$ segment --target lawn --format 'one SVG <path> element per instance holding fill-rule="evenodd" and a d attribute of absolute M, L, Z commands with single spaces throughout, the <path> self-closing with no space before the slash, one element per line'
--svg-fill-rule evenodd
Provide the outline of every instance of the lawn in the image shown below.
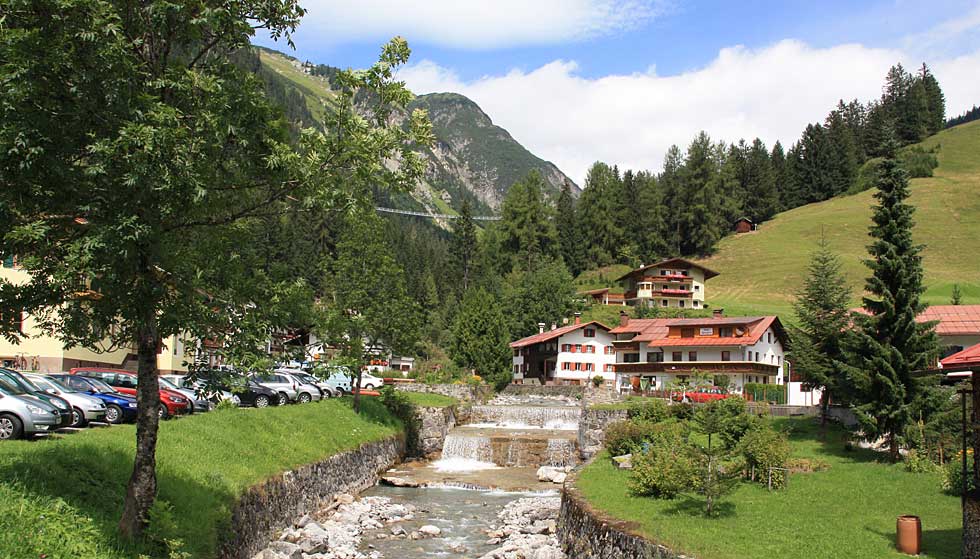
<path fill-rule="evenodd" d="M 831 467 L 824 472 L 792 474 L 786 489 L 770 493 L 760 485 L 744 483 L 722 504 L 719 517 L 708 519 L 702 516 L 703 501 L 684 497 L 671 501 L 629 495 L 626 486 L 628 471 L 615 469 L 605 452 L 582 472 L 577 485 L 594 506 L 617 518 L 634 521 L 639 532 L 680 552 L 692 554 L 701 559 L 796 559 L 800 557 L 852 559 L 902 557 L 894 548 L 896 516 L 913 513 L 922 517 L 924 558 L 951 559 L 960 558 L 961 534 L 960 499 L 940 493 L 939 475 L 907 473 L 903 466 L 879 462 L 873 452 L 861 450 L 845 451 L 844 432 L 834 427 L 823 442 L 813 419 L 775 419 L 779 428 L 791 429 L 793 457 L 825 460 Z"/>
<path fill-rule="evenodd" d="M 166 422 L 161 425 L 157 457 L 160 500 L 172 505 L 172 528 L 163 530 L 163 536 L 182 538 L 192 557 L 211 557 L 237 496 L 250 486 L 279 473 L 396 433 L 400 428 L 377 400 L 367 399 L 363 402 L 365 413 L 359 417 L 351 411 L 349 398 L 279 408 L 222 410 Z M 115 526 L 120 515 L 126 483 L 131 472 L 135 443 L 135 426 L 130 425 L 86 430 L 80 433 L 31 441 L 14 441 L 0 444 L 0 557 L 24 559 L 129 558 L 153 551 L 149 546 L 125 547 L 116 540 Z"/>
<path fill-rule="evenodd" d="M 460 403 L 454 398 L 438 394 L 431 393 L 411 392 L 405 391 L 404 393 L 414 405 L 422 407 L 437 407 L 441 408 L 448 407 Z"/>

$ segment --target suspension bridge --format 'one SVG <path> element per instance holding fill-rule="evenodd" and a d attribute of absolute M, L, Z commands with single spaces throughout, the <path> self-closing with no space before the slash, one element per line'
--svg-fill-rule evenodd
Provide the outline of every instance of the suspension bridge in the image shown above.
<path fill-rule="evenodd" d="M 379 212 L 402 215 L 405 215 L 421 217 L 433 219 L 457 219 L 461 217 L 456 214 L 436 214 L 424 212 L 408 210 L 403 210 L 384 207 L 376 207 L 375 210 Z M 487 215 L 489 216 L 472 216 L 472 220 L 485 221 L 497 221 L 502 220 L 500 216 Z"/>

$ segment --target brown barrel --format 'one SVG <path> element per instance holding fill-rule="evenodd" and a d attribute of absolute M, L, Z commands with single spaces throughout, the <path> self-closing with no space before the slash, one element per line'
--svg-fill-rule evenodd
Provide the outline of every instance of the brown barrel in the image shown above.
<path fill-rule="evenodd" d="M 920 553 L 921 541 L 921 522 L 919 516 L 908 515 L 898 516 L 896 528 L 896 538 L 898 550 L 903 553 L 911 555 L 917 555 Z"/>
<path fill-rule="evenodd" d="M 634 392 L 639 392 L 641 391 L 640 382 L 640 377 L 638 376 L 632 376 L 630 380 L 631 380 L 631 385 Z"/>

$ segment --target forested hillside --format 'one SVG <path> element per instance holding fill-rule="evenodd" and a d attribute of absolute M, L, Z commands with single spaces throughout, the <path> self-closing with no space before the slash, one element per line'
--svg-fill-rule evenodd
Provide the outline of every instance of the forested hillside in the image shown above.
<path fill-rule="evenodd" d="M 495 125 L 476 103 L 462 95 L 451 93 L 435 93 L 415 97 L 406 108 L 407 113 L 418 108 L 428 112 L 436 139 L 434 145 L 423 150 L 428 162 L 426 180 L 409 195 L 393 195 L 379 194 L 379 202 L 407 209 L 425 209 L 434 213 L 456 213 L 465 200 L 482 213 L 496 211 L 510 186 L 533 170 L 542 175 L 546 194 L 554 198 L 565 183 L 569 183 L 573 192 L 577 194 L 580 189 L 556 166 L 535 156 L 514 139 L 506 130 Z M 287 55 L 264 48 L 256 48 L 250 55 L 248 65 L 266 81 L 269 93 L 284 109 L 287 118 L 304 126 L 317 126 L 332 108 L 336 90 L 340 86 L 336 81 L 337 69 L 328 65 L 303 63 Z"/>

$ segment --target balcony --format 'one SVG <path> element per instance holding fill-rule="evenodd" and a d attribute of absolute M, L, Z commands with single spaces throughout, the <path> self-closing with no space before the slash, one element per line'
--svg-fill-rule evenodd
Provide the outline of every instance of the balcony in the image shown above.
<path fill-rule="evenodd" d="M 746 374 L 776 376 L 779 372 L 781 366 L 751 361 L 685 361 L 681 362 L 651 362 L 629 363 L 615 363 L 615 370 L 616 374 L 654 374 L 658 373 L 681 374 L 692 374 L 696 371 L 701 373 L 718 374 Z"/>
<path fill-rule="evenodd" d="M 642 281 L 647 282 L 681 281 L 690 280 L 692 279 L 691 276 L 680 274 L 670 274 L 666 275 L 648 276 L 644 277 Z"/>
<path fill-rule="evenodd" d="M 655 291 L 654 294 L 661 294 L 662 296 L 677 297 L 688 297 L 693 296 L 694 291 L 689 290 L 685 289 L 663 289 L 659 291 Z"/>

